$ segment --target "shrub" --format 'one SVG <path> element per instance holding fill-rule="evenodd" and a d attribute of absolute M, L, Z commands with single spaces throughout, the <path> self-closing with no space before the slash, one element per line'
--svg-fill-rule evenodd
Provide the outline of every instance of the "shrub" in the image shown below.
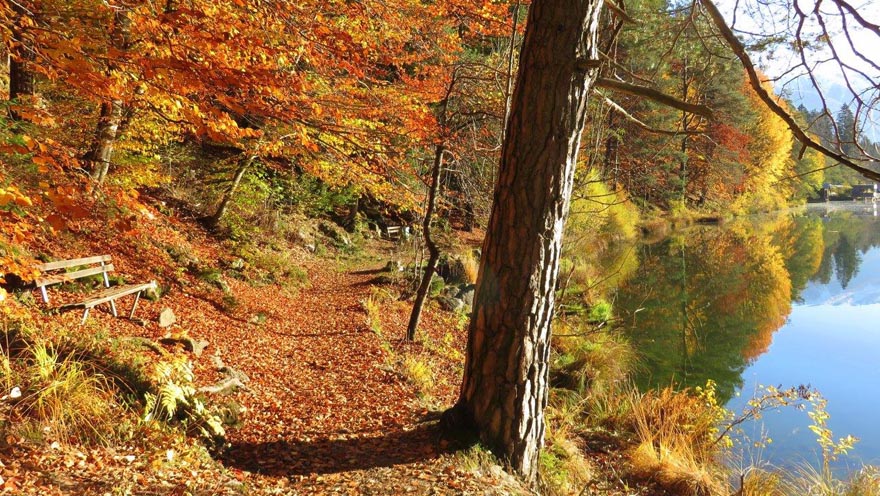
<path fill-rule="evenodd" d="M 151 378 L 157 386 L 155 393 L 145 393 L 144 421 L 163 420 L 167 422 L 181 422 L 189 432 L 195 433 L 214 443 L 220 442 L 225 434 L 222 419 L 214 412 L 209 410 L 201 399 L 197 397 L 193 381 L 192 364 L 184 357 L 176 357 L 172 360 L 160 362 L 156 364 Z"/>

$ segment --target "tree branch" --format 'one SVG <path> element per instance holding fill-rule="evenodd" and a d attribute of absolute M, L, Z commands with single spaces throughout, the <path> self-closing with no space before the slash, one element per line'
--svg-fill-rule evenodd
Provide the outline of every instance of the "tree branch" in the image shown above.
<path fill-rule="evenodd" d="M 646 86 L 642 86 L 605 78 L 598 78 L 595 83 L 595 86 L 608 89 L 616 92 L 629 94 L 650 99 L 658 103 L 684 111 L 711 119 L 713 118 L 713 111 L 706 106 L 689 103 Z"/>
<path fill-rule="evenodd" d="M 594 88 L 592 92 L 604 99 L 604 103 L 622 115 L 623 117 L 632 122 L 642 129 L 648 132 L 673 136 L 690 135 L 698 135 L 703 133 L 697 131 L 689 131 L 669 130 L 654 128 L 648 125 L 631 114 L 618 104 Z"/>
<path fill-rule="evenodd" d="M 880 174 L 863 166 L 857 164 L 850 158 L 841 153 L 835 152 L 809 137 L 805 131 L 799 126 L 795 120 L 762 85 L 756 69 L 744 46 L 729 27 L 715 4 L 710 0 L 699 0 L 709 15 L 721 35 L 740 60 L 747 73 L 750 85 L 766 106 L 786 123 L 793 134 L 802 144 L 817 151 L 841 164 L 858 172 L 868 179 L 880 182 Z"/>

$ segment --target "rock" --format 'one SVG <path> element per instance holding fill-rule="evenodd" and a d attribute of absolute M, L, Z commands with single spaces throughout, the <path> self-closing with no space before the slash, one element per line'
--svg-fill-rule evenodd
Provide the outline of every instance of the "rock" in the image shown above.
<path fill-rule="evenodd" d="M 230 267 L 234 270 L 240 271 L 244 269 L 245 267 L 245 261 L 241 258 L 236 258 L 230 263 Z"/>
<path fill-rule="evenodd" d="M 209 342 L 205 340 L 197 340 L 187 336 L 172 336 L 174 335 L 160 338 L 160 343 L 168 345 L 182 344 L 186 350 L 191 352 L 197 356 L 201 356 L 204 350 L 209 344 Z"/>
<path fill-rule="evenodd" d="M 314 235 L 302 228 L 300 228 L 293 233 L 289 238 L 293 240 L 296 243 L 305 248 L 308 252 L 313 253 L 317 250 L 317 242 Z"/>
<path fill-rule="evenodd" d="M 190 340 L 190 351 L 197 357 L 201 356 L 204 350 L 209 344 L 209 342 L 205 340 Z"/>
<path fill-rule="evenodd" d="M 212 281 L 212 284 L 226 294 L 230 294 L 231 290 L 228 284 L 221 276 Z"/>
<path fill-rule="evenodd" d="M 176 323 L 176 316 L 171 308 L 165 307 L 161 312 L 159 316 L 159 326 L 162 328 L 166 328 Z"/>
<path fill-rule="evenodd" d="M 337 245 L 348 246 L 352 244 L 350 237 L 344 230 L 337 226 L 328 222 L 320 222 L 317 229 L 323 234 L 335 242 Z"/>
<path fill-rule="evenodd" d="M 248 390 L 245 384 L 236 377 L 228 377 L 213 385 L 199 388 L 198 392 L 209 394 L 228 394 L 240 389 Z"/>
<path fill-rule="evenodd" d="M 154 288 L 149 288 L 144 291 L 142 295 L 146 300 L 151 301 L 158 301 L 161 296 L 162 291 L 158 286 Z"/>
<path fill-rule="evenodd" d="M 463 301 L 457 298 L 439 297 L 437 300 L 441 308 L 448 311 L 453 312 L 457 312 L 463 309 L 465 305 Z"/>
<path fill-rule="evenodd" d="M 214 368 L 218 370 L 222 370 L 226 367 L 221 357 L 217 354 L 210 356 L 211 363 Z"/>
<path fill-rule="evenodd" d="M 437 273 L 450 283 L 454 283 L 465 282 L 465 271 L 464 264 L 459 257 L 450 257 L 442 258 L 439 262 L 437 268 Z"/>
<path fill-rule="evenodd" d="M 468 306 L 472 308 L 475 291 L 475 285 L 469 284 L 462 287 L 454 297 L 460 299 Z"/>
<path fill-rule="evenodd" d="M 402 272 L 405 268 L 403 264 L 398 260 L 390 260 L 381 271 L 386 272 Z"/>

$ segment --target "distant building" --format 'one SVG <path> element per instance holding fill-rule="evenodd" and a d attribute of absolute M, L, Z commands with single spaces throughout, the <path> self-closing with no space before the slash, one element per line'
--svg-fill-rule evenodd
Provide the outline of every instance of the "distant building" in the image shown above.
<path fill-rule="evenodd" d="M 876 201 L 880 196 L 880 189 L 878 189 L 878 184 L 874 183 L 875 184 L 863 185 L 853 185 L 852 187 L 851 194 L 852 200 L 861 200 L 868 201 L 866 200 Z"/>

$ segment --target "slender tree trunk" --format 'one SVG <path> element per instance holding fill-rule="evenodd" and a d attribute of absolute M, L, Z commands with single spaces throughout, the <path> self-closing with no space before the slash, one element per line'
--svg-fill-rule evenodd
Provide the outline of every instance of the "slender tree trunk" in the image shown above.
<path fill-rule="evenodd" d="M 101 103 L 100 113 L 93 143 L 84 158 L 90 163 L 90 171 L 93 181 L 93 189 L 97 190 L 103 183 L 109 171 L 115 144 L 125 112 L 124 103 L 121 97 L 114 96 Z M 128 13 L 124 8 L 115 12 L 113 25 L 111 29 L 111 42 L 114 48 L 120 51 L 125 51 L 129 48 L 131 33 L 131 23 Z M 116 64 L 110 61 L 107 68 L 107 75 L 112 76 L 113 72 L 117 69 Z"/>
<path fill-rule="evenodd" d="M 256 159 L 256 155 L 251 155 L 240 161 L 235 173 L 232 181 L 227 189 L 224 193 L 214 213 L 208 219 L 208 225 L 212 227 L 216 227 L 224 216 L 233 197 L 243 178 L 245 173 Z"/>
<path fill-rule="evenodd" d="M 509 46 L 507 66 L 507 74 L 505 90 L 505 103 L 504 114 L 502 124 L 502 140 L 505 138 L 511 109 L 511 101 L 513 90 L 513 72 L 517 29 L 519 17 L 519 11 L 521 6 L 519 1 L 516 1 L 512 15 L 512 25 Z"/>
<path fill-rule="evenodd" d="M 9 56 L 9 100 L 14 101 L 22 97 L 29 97 L 35 95 L 35 79 L 32 65 L 35 59 L 34 45 L 25 33 L 24 20 L 30 18 L 33 14 L 27 9 L 23 3 L 12 2 L 12 9 L 16 17 L 15 23 L 12 27 L 13 44 Z M 10 109 L 10 117 L 14 120 L 20 119 L 18 112 Z"/>
<path fill-rule="evenodd" d="M 407 340 L 413 341 L 420 321 L 421 312 L 428 293 L 440 254 L 438 248 L 431 235 L 431 224 L 436 204 L 436 199 L 439 187 L 445 147 L 441 144 L 436 147 L 434 160 L 431 172 L 431 183 L 429 187 L 427 204 L 423 224 L 423 236 L 429 252 L 429 257 L 416 294 L 407 330 Z"/>
<path fill-rule="evenodd" d="M 681 184 L 680 194 L 682 203 L 686 205 L 687 199 L 687 168 L 688 158 L 687 154 L 688 146 L 689 117 L 689 113 L 683 110 L 681 120 L 681 127 L 683 134 L 680 146 L 680 151 L 681 155 L 679 167 L 679 177 Z M 686 55 L 684 59 L 682 83 L 682 101 L 687 101 L 689 89 L 688 70 L 688 58 Z"/>
<path fill-rule="evenodd" d="M 95 189 L 99 189 L 108 174 L 114 147 L 123 113 L 122 100 L 115 99 L 110 101 L 106 101 L 101 104 L 100 114 L 93 143 L 85 158 L 91 163 L 91 174 Z"/>
<path fill-rule="evenodd" d="M 596 77 L 598 20 L 603 0 L 535 0 L 531 4 L 507 133 L 504 143 L 491 215 L 483 248 L 471 322 L 463 382 L 457 405 L 443 416 L 446 426 L 467 425 L 476 428 L 482 441 L 528 481 L 536 480 L 538 455 L 544 441 L 544 411 L 547 401 L 551 326 L 564 223 L 567 217 L 576 162 L 586 114 L 588 93 Z"/>

